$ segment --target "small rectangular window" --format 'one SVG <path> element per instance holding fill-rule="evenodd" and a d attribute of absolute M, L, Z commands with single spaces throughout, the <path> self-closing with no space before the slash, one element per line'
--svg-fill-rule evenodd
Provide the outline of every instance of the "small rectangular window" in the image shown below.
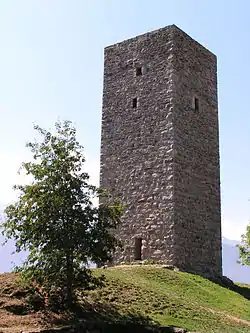
<path fill-rule="evenodd" d="M 135 238 L 135 260 L 141 260 L 142 258 L 142 252 L 141 254 L 142 246 L 142 238 Z"/>
<path fill-rule="evenodd" d="M 199 99 L 196 97 L 195 96 L 194 103 L 195 111 L 197 111 L 198 113 L 199 109 Z"/>
<path fill-rule="evenodd" d="M 132 101 L 132 106 L 133 108 L 137 108 L 137 98 L 133 98 Z"/>
<path fill-rule="evenodd" d="M 142 67 L 137 67 L 136 70 L 136 76 L 141 76 L 142 74 Z"/>

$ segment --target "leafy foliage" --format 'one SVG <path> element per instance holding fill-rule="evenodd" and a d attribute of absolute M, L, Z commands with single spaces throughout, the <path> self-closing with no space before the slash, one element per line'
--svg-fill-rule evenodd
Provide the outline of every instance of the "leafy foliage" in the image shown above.
<path fill-rule="evenodd" d="M 6 239 L 14 238 L 17 252 L 28 250 L 29 254 L 24 264 L 21 268 L 22 276 L 26 279 L 35 281 L 44 287 L 58 286 L 66 291 L 67 297 L 71 303 L 73 289 L 79 285 L 87 285 L 90 279 L 90 272 L 86 267 L 90 260 L 99 264 L 107 261 L 111 258 L 112 252 L 118 243 L 112 232 L 117 226 L 123 210 L 118 201 L 112 204 L 93 205 L 93 199 L 105 195 L 97 188 L 89 184 L 89 175 L 82 170 L 85 160 L 83 153 L 83 148 L 76 139 L 76 130 L 69 121 L 59 122 L 55 123 L 55 134 L 36 125 L 35 129 L 41 136 L 43 140 L 27 144 L 33 155 L 33 161 L 21 164 L 26 174 L 32 176 L 32 182 L 27 185 L 18 185 L 14 187 L 19 193 L 17 201 L 5 209 L 6 219 L 1 224 Z"/>
<path fill-rule="evenodd" d="M 239 249 L 239 261 L 237 261 L 243 265 L 249 265 L 250 267 L 250 224 L 247 226 L 246 233 L 242 235 L 241 244 L 236 245 Z"/>

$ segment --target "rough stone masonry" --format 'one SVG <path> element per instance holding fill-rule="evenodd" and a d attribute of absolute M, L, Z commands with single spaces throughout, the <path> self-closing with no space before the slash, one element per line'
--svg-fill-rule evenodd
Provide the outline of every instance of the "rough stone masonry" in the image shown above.
<path fill-rule="evenodd" d="M 109 190 L 115 198 L 120 198 L 127 207 L 117 234 L 123 244 L 123 248 L 115 253 L 113 264 L 138 260 L 152 259 L 157 262 L 176 266 L 183 270 L 204 275 L 218 276 L 222 275 L 221 252 L 220 167 L 219 160 L 218 108 L 217 93 L 217 71 L 216 56 L 175 26 L 171 25 L 116 44 L 105 48 L 104 83 L 102 121 L 100 186 Z"/>

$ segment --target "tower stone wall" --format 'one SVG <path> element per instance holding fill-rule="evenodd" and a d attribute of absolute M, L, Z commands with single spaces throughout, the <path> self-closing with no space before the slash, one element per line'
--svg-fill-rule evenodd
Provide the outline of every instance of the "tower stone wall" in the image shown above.
<path fill-rule="evenodd" d="M 127 206 L 120 226 L 116 232 L 123 244 L 123 250 L 117 250 L 114 257 L 114 263 L 129 262 L 139 259 L 152 259 L 158 262 L 174 265 L 182 269 L 202 274 L 221 275 L 221 237 L 219 148 L 216 57 L 178 28 L 173 25 L 125 41 L 105 48 L 104 81 L 102 120 L 101 163 L 100 187 L 109 189 L 114 198 L 120 198 Z"/>

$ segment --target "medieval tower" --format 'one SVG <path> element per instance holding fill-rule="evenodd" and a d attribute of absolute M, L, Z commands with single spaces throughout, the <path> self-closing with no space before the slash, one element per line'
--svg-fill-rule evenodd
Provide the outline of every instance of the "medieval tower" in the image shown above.
<path fill-rule="evenodd" d="M 157 262 L 174 265 L 187 271 L 211 275 L 221 275 L 221 224 L 219 146 L 216 56 L 198 43 L 177 27 L 172 25 L 122 42 L 105 48 L 103 107 L 102 114 L 101 165 L 100 187 L 109 189 L 115 198 L 120 198 L 126 206 L 121 225 L 116 232 L 123 245 L 123 249 L 116 252 L 114 259 L 114 264 L 139 260 L 151 259 Z"/>

